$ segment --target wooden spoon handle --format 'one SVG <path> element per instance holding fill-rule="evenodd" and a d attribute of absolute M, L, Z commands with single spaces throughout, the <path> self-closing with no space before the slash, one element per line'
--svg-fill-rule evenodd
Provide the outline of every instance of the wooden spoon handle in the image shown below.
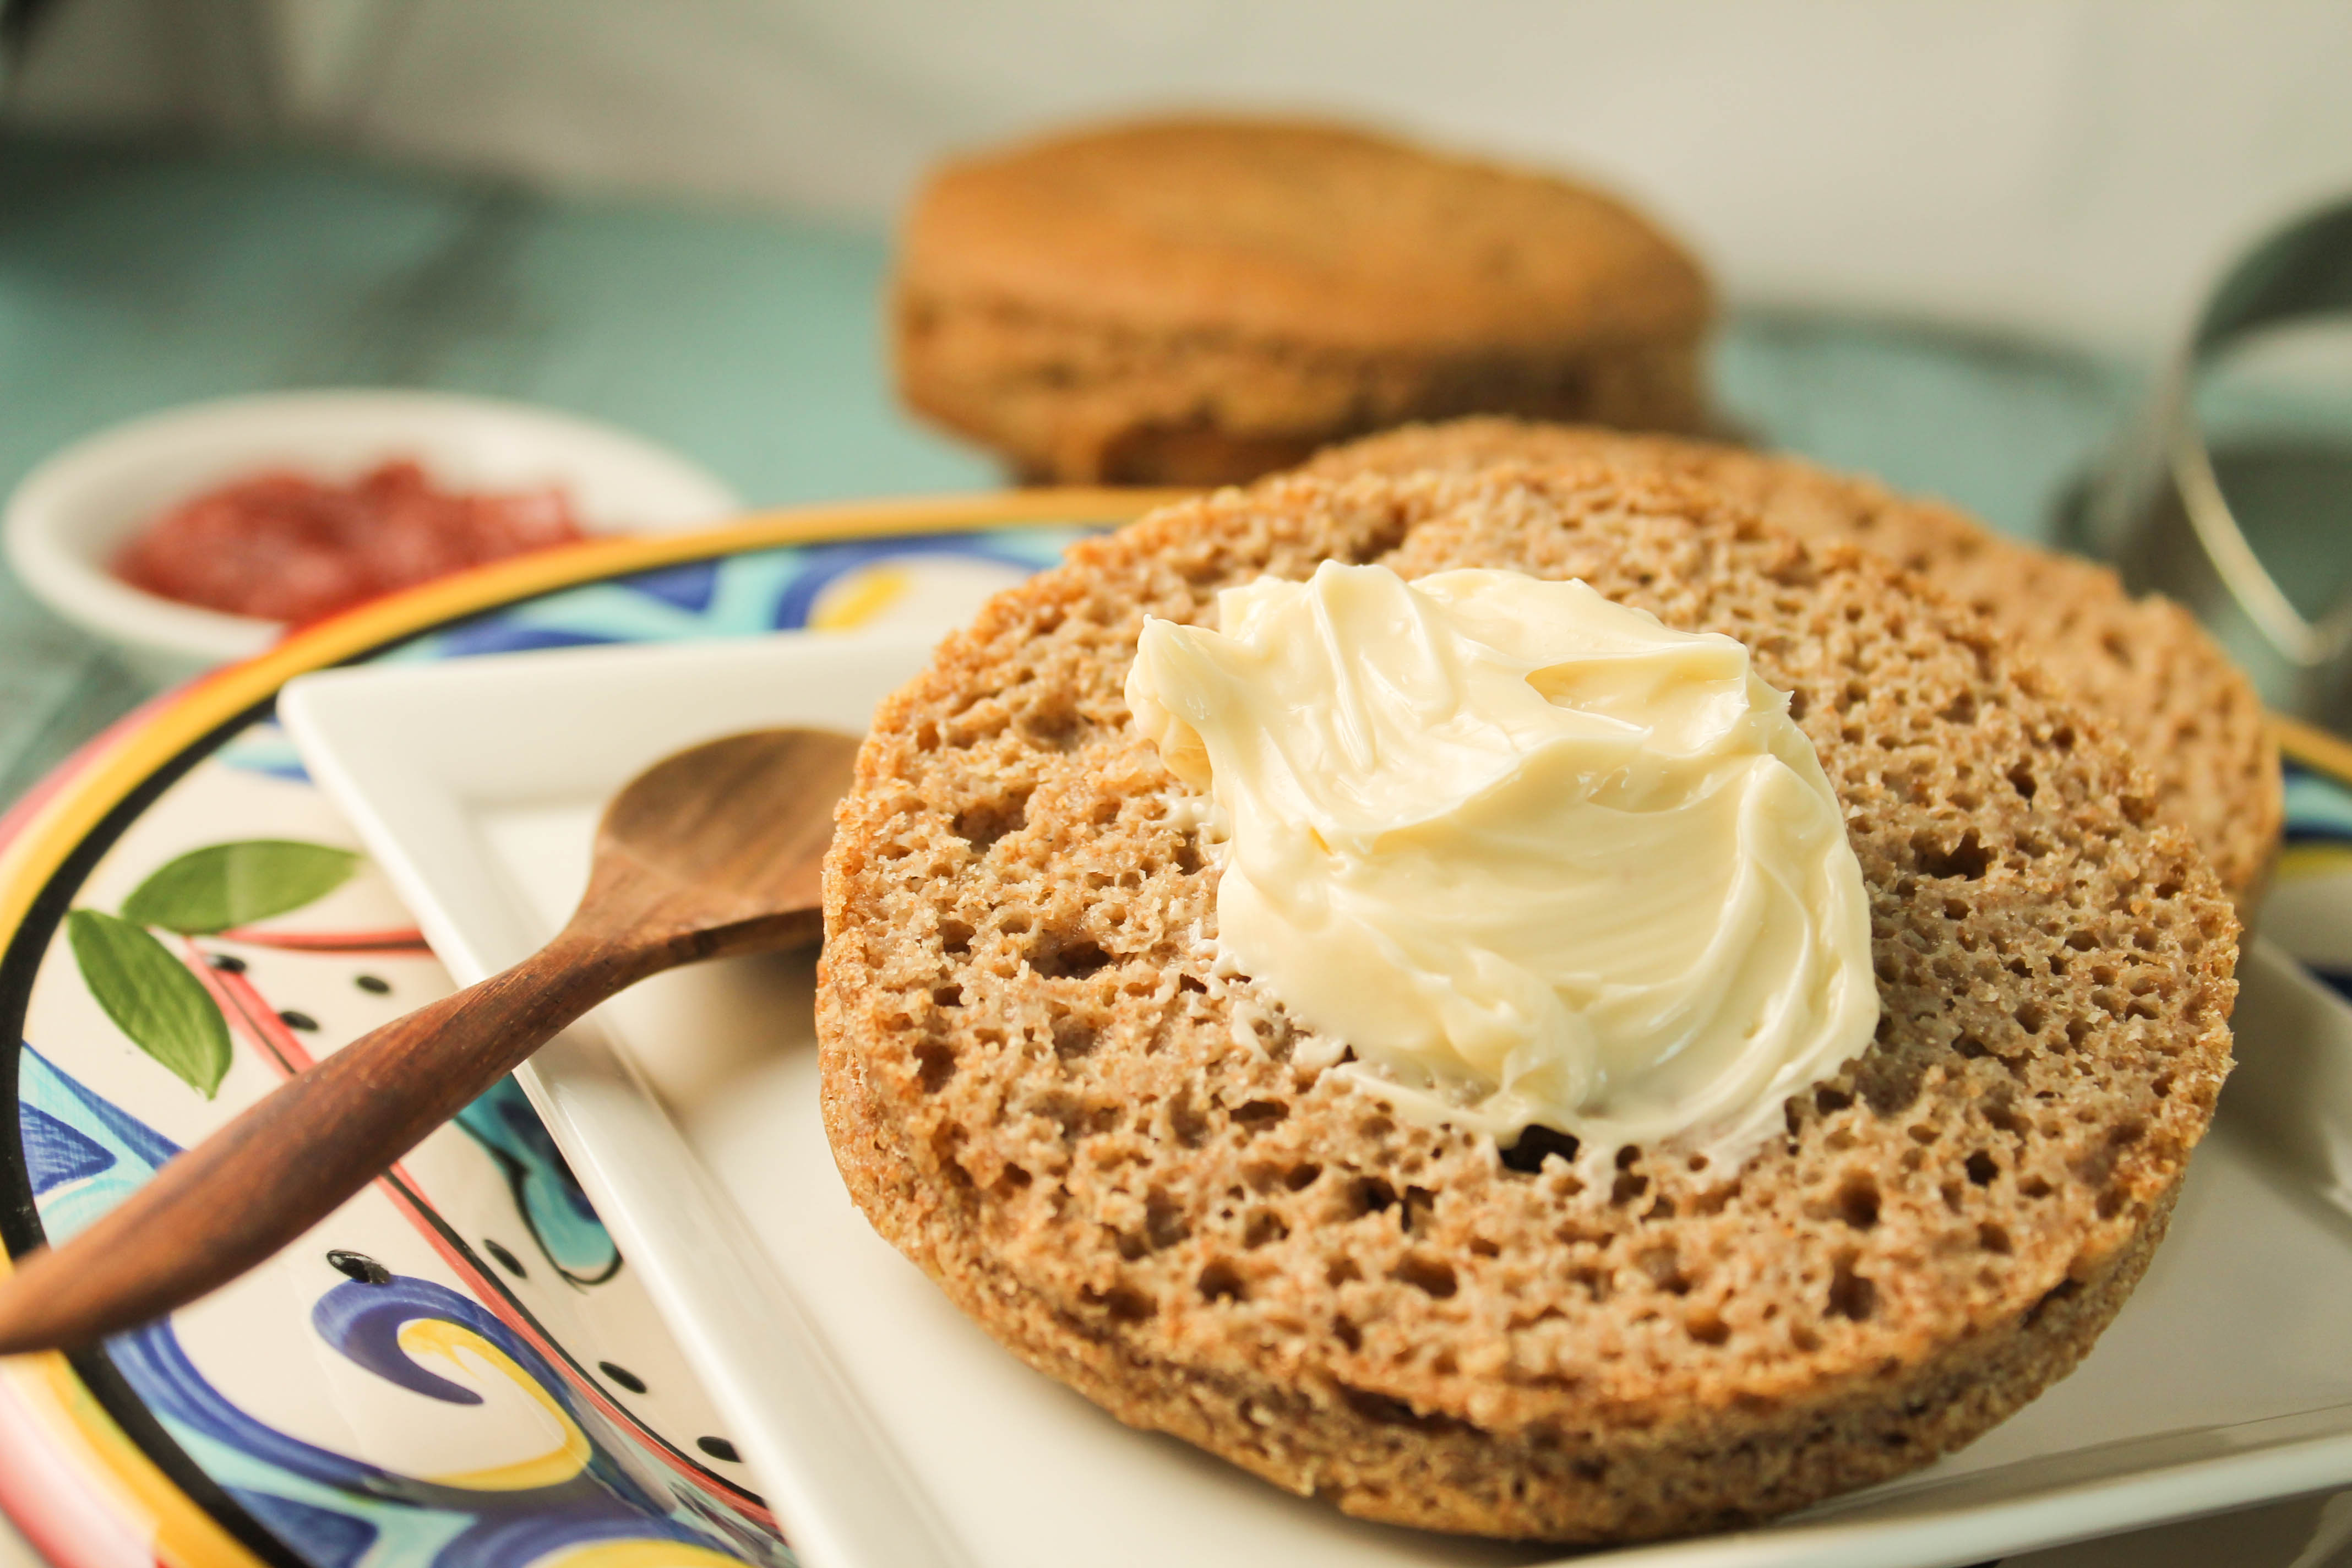
<path fill-rule="evenodd" d="M 30 1254 L 0 1286 L 0 1354 L 79 1347 L 161 1316 L 235 1279 L 317 1224 L 583 1012 L 675 958 L 577 941 L 568 933 L 521 963 L 369 1033 L 289 1080 L 191 1150 L 167 1162 L 146 1185 L 64 1246 Z"/>

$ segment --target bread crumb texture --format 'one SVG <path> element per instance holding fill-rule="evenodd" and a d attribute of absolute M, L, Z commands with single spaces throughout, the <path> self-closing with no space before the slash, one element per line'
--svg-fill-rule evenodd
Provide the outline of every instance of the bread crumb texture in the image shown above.
<path fill-rule="evenodd" d="M 2212 872 L 2124 752 L 1984 621 L 1871 554 L 1772 531 L 1745 501 L 1680 478 L 1594 467 L 1276 480 L 1166 508 L 998 598 L 878 713 L 828 863 L 819 1012 L 825 1121 L 845 1181 L 875 1226 L 1008 1347 L 1132 1425 L 1177 1434 L 1292 1490 L 1392 1523 L 1581 1543 L 1648 1538 L 1756 1521 L 1916 1467 L 1983 1432 L 2075 1364 L 2145 1267 L 2227 1069 L 2237 922 Z M 1549 1132 L 1500 1152 L 1489 1138 L 1399 1122 L 1252 983 L 1211 973 L 1216 868 L 1194 830 L 1197 805 L 1133 730 L 1120 692 L 1144 616 L 1209 622 L 1216 591 L 1267 573 L 1301 579 L 1323 558 L 1386 563 L 1406 576 L 1467 565 L 1578 578 L 1675 626 L 1738 637 L 1820 751 L 1865 875 L 1884 1019 L 1869 1051 L 1786 1106 L 1787 1133 L 1734 1170 L 1656 1148 L 1601 1159 Z"/>
<path fill-rule="evenodd" d="M 2104 721 L 2151 773 L 2160 810 L 2191 830 L 2245 921 L 2257 909 L 2283 833 L 2284 801 L 2279 754 L 2253 687 L 2184 607 L 2160 595 L 2134 599 L 2107 567 L 2008 539 L 1948 504 L 1898 495 L 1868 479 L 1832 472 L 1797 458 L 1696 440 L 1487 417 L 1400 428 L 1320 454 L 1307 471 L 1331 477 L 1441 469 L 1470 471 L 1498 463 L 1609 463 L 1693 478 L 1755 507 L 1768 523 L 1812 540 L 1845 540 L 1886 556 L 2009 631 L 2076 702 Z"/>

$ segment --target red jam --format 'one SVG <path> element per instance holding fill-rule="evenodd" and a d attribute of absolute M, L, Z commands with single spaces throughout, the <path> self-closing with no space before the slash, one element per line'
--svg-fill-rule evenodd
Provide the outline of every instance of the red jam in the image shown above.
<path fill-rule="evenodd" d="M 283 469 L 257 473 L 200 494 L 169 510 L 136 537 L 115 560 L 115 574 L 136 587 L 175 600 L 228 613 L 300 625 L 325 617 L 371 598 L 467 568 L 583 538 L 564 494 L 555 488 L 505 493 L 460 494 L 438 489 L 415 461 L 386 462 L 351 484 L 336 485 Z"/>

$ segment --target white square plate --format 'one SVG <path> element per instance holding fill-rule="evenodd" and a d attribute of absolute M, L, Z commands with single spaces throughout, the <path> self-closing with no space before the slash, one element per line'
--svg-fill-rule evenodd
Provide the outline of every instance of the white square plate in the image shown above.
<path fill-rule="evenodd" d="M 808 959 L 739 960 L 663 976 L 594 1014 L 523 1075 L 561 1144 L 740 1436 L 802 1558 L 814 1568 L 902 1568 L 967 1561 L 985 1568 L 1152 1568 L 1223 1562 L 1325 1565 L 1541 1563 L 1557 1553 L 1369 1525 L 1270 1488 L 1171 1438 L 1131 1431 L 1003 1352 L 865 1225 L 842 1190 L 819 1124 Z M 2258 945 L 2245 956 L 2240 1066 L 2147 1279 L 2080 1371 L 1976 1445 L 1911 1477 L 1759 1530 L 1576 1559 L 1652 1568 L 1936 1568 L 2352 1481 L 2352 1223 L 2338 1205 L 2352 1190 L 2352 1015 L 2282 955 Z M 584 650 L 314 674 L 289 686 L 280 708 L 316 777 L 345 810 L 460 982 L 505 967 L 552 935 L 584 884 L 593 823 L 609 794 L 661 754 L 730 731 L 782 722 L 862 729 L 877 700 L 924 663 L 923 641 L 788 634 L 754 642 Z M 614 1037 L 669 1100 L 702 1162 L 698 1169 L 642 1081 L 614 1065 Z"/>

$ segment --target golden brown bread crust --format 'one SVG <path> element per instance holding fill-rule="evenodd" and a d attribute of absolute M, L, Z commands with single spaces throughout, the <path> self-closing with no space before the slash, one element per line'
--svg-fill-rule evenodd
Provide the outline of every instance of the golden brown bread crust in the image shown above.
<path fill-rule="evenodd" d="M 1712 311 L 1706 279 L 1685 252 L 1621 202 L 1556 178 L 1437 154 L 1340 126 L 1231 119 L 1158 121 L 1070 134 L 948 164 L 919 193 L 907 223 L 894 292 L 895 349 L 902 393 L 920 411 L 1002 450 L 1029 477 L 1074 482 L 1213 483 L 1243 479 L 1304 458 L 1319 444 L 1404 420 L 1496 409 L 1640 428 L 1696 429 L 1704 415 L 1696 350 Z"/>
<path fill-rule="evenodd" d="M 2259 904 L 2284 827 L 2280 757 L 2254 689 L 2187 610 L 2161 595 L 2133 599 L 2108 568 L 2008 539 L 1950 505 L 1898 495 L 1866 479 L 1830 471 L 1798 458 L 1709 442 L 1486 417 L 1388 431 L 1320 454 L 1304 471 L 1336 478 L 1368 472 L 1400 474 L 1432 468 L 1471 470 L 1502 462 L 1627 464 L 1693 477 L 1755 507 L 1768 522 L 1809 539 L 1846 540 L 1890 557 L 2020 638 L 2029 654 L 2120 736 L 2154 776 L 2161 808 L 2190 829 L 2245 920 Z"/>
<path fill-rule="evenodd" d="M 878 714 L 829 860 L 819 1012 L 826 1123 L 845 1183 L 877 1227 L 1009 1347 L 1131 1423 L 1178 1433 L 1278 1483 L 1375 1520 L 1578 1542 L 1646 1538 L 1766 1516 L 1913 1468 L 1974 1436 L 2074 1365 L 2144 1267 L 2227 1068 L 2235 927 L 2226 899 L 2184 833 L 2157 819 L 2146 777 L 1977 616 L 1861 551 L 1803 545 L 1700 486 L 1594 468 L 1272 483 L 1167 508 L 997 600 Z M 1789 1131 L 1733 1173 L 1659 1152 L 1496 1151 L 1488 1139 L 1401 1124 L 1320 1058 L 1268 996 L 1211 973 L 1214 874 L 1192 835 L 1183 793 L 1129 725 L 1119 690 L 1144 613 L 1198 621 L 1218 589 L 1266 572 L 1299 578 L 1320 558 L 1385 561 L 1405 574 L 1471 564 L 1576 576 L 1674 625 L 1739 636 L 1822 752 L 1869 887 L 1885 1022 L 1866 1056 L 1789 1107 Z"/>

